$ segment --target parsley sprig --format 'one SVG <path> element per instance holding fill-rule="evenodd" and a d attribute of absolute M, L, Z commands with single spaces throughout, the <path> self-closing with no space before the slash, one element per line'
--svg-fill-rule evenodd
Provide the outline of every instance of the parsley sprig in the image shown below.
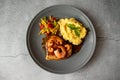
<path fill-rule="evenodd" d="M 75 32 L 76 36 L 78 36 L 79 38 L 80 34 L 80 27 L 78 27 L 73 24 L 67 24 L 68 27 Z"/>

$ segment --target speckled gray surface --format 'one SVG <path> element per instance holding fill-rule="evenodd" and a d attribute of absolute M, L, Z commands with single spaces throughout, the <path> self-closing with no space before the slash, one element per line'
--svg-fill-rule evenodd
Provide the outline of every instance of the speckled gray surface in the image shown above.
<path fill-rule="evenodd" d="M 0 0 L 0 80 L 120 80 L 120 29 L 120 4 L 119 6 L 120 2 L 119 0 Z M 58 4 L 65 4 L 72 5 L 80 9 L 85 13 L 86 13 L 93 23 L 96 31 L 97 37 L 97 42 L 96 49 L 93 56 L 86 66 L 84 67 L 80 70 L 76 72 L 69 74 L 60 75 L 58 74 L 53 74 L 45 71 L 35 64 L 31 57 L 29 55 L 28 51 L 26 47 L 26 33 L 28 26 L 35 15 L 40 11 L 45 8 L 53 5 L 57 5 Z"/>

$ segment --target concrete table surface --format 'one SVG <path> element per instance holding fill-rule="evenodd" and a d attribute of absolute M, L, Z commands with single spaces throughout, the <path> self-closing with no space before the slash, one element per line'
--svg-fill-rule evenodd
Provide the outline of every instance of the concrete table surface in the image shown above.
<path fill-rule="evenodd" d="M 118 0 L 0 0 L 0 80 L 120 80 L 120 1 Z M 26 33 L 28 26 L 35 15 L 40 11 L 45 8 L 53 5 L 57 5 L 58 4 L 66 4 L 74 6 L 80 9 L 90 18 L 94 25 L 96 32 L 97 37 L 97 41 L 96 48 L 94 54 L 89 62 L 81 69 L 76 72 L 69 74 L 64 74 L 62 75 L 50 73 L 42 69 L 33 61 L 28 52 L 26 45 Z"/>

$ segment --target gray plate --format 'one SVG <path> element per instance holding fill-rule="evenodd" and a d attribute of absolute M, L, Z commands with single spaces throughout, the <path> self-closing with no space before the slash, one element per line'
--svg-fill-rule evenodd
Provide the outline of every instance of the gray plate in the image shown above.
<path fill-rule="evenodd" d="M 27 46 L 30 54 L 34 61 L 42 68 L 50 72 L 62 74 L 69 73 L 79 70 L 82 67 L 88 62 L 92 55 L 94 51 L 96 43 L 96 37 L 95 33 L 94 28 L 91 22 L 88 18 L 81 10 L 77 9 L 74 7 L 66 5 L 55 5 L 57 6 L 52 6 L 47 8 L 43 10 L 35 16 L 35 17 L 30 24 L 28 29 L 27 36 Z M 42 37 L 44 36 L 40 36 L 38 35 L 39 31 L 39 25 L 38 25 L 40 21 L 41 18 L 45 16 L 49 16 L 51 15 L 58 18 L 63 18 L 67 17 L 68 18 L 73 17 L 80 21 L 84 24 L 84 26 L 90 29 L 90 31 L 85 39 L 84 43 L 80 51 L 69 58 L 64 60 L 56 61 L 46 61 L 45 58 L 45 54 L 41 46 L 42 41 Z"/>

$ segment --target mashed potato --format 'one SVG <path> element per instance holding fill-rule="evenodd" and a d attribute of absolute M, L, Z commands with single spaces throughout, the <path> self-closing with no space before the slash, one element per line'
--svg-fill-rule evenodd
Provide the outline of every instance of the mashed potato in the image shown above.
<path fill-rule="evenodd" d="M 66 18 L 64 19 L 60 19 L 58 22 L 58 23 L 60 26 L 60 32 L 63 37 L 63 39 L 67 40 L 74 45 L 78 45 L 82 43 L 82 39 L 84 39 L 86 35 L 87 31 L 85 27 L 79 22 L 76 20 L 74 19 L 76 18 L 68 18 L 70 19 Z"/>

